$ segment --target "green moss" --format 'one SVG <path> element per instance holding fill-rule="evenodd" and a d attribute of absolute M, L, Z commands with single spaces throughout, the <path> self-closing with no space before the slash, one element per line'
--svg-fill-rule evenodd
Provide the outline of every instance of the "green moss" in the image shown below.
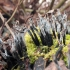
<path fill-rule="evenodd" d="M 43 56 L 44 58 L 45 59 L 50 58 L 52 61 L 52 56 L 55 55 L 55 54 L 58 49 L 59 48 L 55 48 L 55 47 L 57 44 L 57 40 L 55 39 L 53 39 L 53 44 L 50 49 L 51 49 L 49 53 L 48 51 L 48 47 L 47 46 L 43 46 L 41 42 L 41 40 L 38 34 L 36 33 L 37 36 L 40 43 L 40 46 L 36 46 L 32 40 L 31 36 L 27 33 L 26 32 L 25 39 L 25 40 L 27 48 L 27 52 L 30 59 L 31 64 L 32 63 L 35 62 L 35 61 L 39 56 Z M 64 60 L 66 64 L 67 62 L 66 63 L 67 59 L 67 58 L 65 54 L 66 54 L 68 50 L 67 46 L 63 47 L 63 50 L 62 50 L 64 58 L 63 60 Z M 70 39 L 70 35 L 66 35 L 66 45 L 69 44 Z"/>

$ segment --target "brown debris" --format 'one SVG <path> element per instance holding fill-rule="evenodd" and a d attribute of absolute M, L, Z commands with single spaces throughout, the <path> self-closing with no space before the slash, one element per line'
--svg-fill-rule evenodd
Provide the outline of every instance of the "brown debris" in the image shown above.
<path fill-rule="evenodd" d="M 44 69 L 46 70 L 57 70 L 56 65 L 54 62 L 51 62 L 49 66 Z M 62 69 L 63 70 L 68 70 L 66 67 L 66 66 L 63 60 L 59 60 L 61 61 L 58 61 L 58 63 Z"/>

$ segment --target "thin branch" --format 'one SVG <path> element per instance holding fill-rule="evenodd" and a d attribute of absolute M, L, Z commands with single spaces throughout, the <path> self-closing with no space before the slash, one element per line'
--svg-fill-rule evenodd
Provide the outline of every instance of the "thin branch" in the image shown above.
<path fill-rule="evenodd" d="M 70 6 L 70 1 L 66 4 L 61 8 L 60 9 L 62 13 L 66 8 Z"/>
<path fill-rule="evenodd" d="M 5 25 L 12 35 L 14 39 L 14 34 L 8 24 L 12 19 L 14 16 L 17 10 L 20 3 L 20 0 L 18 0 L 18 3 L 12 15 L 5 23 Z"/>
<path fill-rule="evenodd" d="M 33 10 L 34 9 L 30 9 L 26 8 L 26 10 L 25 8 L 26 12 L 32 12 Z M 41 11 L 37 10 L 36 11 L 36 12 L 41 13 L 45 13 L 45 10 L 39 10 Z"/>
<path fill-rule="evenodd" d="M 0 12 L 0 17 L 3 23 L 4 23 L 4 18 Z"/>
<path fill-rule="evenodd" d="M 20 3 L 22 10 L 23 8 L 23 13 L 25 16 L 26 12 L 25 7 L 24 8 L 23 0 L 21 0 L 21 5 Z"/>
<path fill-rule="evenodd" d="M 49 9 L 50 11 L 53 7 L 55 0 L 52 0 L 51 4 L 50 5 Z"/>
<path fill-rule="evenodd" d="M 41 7 L 42 3 L 43 5 L 44 0 L 43 0 L 39 6 L 38 8 Z"/>
<path fill-rule="evenodd" d="M 15 14 L 17 10 L 20 3 L 20 0 L 18 0 L 18 3 L 12 15 L 5 23 L 5 25 L 11 21 Z"/>
<path fill-rule="evenodd" d="M 63 4 L 64 6 L 64 4 L 66 0 L 60 0 L 60 2 L 55 6 L 52 8 L 55 9 L 60 8 Z"/>
<path fill-rule="evenodd" d="M 0 29 L 0 38 L 2 35 L 2 33 L 4 25 L 4 20 L 5 20 L 1 13 L 0 12 L 0 17 L 3 23 Z"/>

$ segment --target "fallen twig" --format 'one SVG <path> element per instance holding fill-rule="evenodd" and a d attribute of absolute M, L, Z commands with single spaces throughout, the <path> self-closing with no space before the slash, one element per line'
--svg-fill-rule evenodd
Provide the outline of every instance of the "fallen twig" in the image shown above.
<path fill-rule="evenodd" d="M 5 23 L 5 25 L 12 35 L 14 39 L 14 36 L 15 38 L 14 34 L 8 24 L 12 19 L 14 16 L 17 10 L 20 3 L 20 0 L 18 0 L 18 3 L 12 15 Z"/>

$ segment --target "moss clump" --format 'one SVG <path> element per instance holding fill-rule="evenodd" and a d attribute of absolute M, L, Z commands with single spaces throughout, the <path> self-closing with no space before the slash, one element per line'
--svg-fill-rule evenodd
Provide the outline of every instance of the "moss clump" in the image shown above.
<path fill-rule="evenodd" d="M 49 48 L 51 49 L 49 53 L 48 51 L 48 47 L 47 46 L 43 46 L 41 42 L 41 40 L 38 34 L 35 32 L 37 36 L 40 43 L 40 46 L 36 46 L 33 41 L 31 37 L 28 33 L 28 31 L 25 36 L 25 40 L 27 48 L 27 52 L 30 59 L 30 62 L 33 63 L 34 63 L 36 59 L 40 56 L 43 56 L 44 59 L 50 58 L 52 61 L 52 56 L 55 55 L 55 54 L 58 49 L 59 48 L 55 48 L 55 47 L 57 44 L 57 40 L 55 39 L 53 39 L 53 45 Z M 67 46 L 63 47 L 62 53 L 63 51 L 63 56 L 61 57 L 65 57 L 63 59 L 67 64 L 67 56 L 65 55 L 68 51 L 68 50 Z M 70 39 L 70 35 L 66 35 L 66 45 L 68 44 L 69 44 Z"/>

